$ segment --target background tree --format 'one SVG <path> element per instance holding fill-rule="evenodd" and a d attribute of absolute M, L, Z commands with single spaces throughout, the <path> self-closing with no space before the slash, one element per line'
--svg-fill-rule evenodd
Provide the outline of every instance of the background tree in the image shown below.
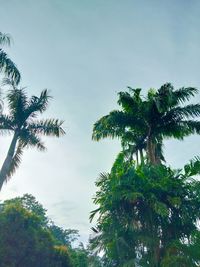
<path fill-rule="evenodd" d="M 47 136 L 51 136 L 60 137 L 65 133 L 61 126 L 62 126 L 63 121 L 59 121 L 58 119 L 49 119 L 37 120 L 38 115 L 42 113 L 47 109 L 50 98 L 47 90 L 42 91 L 39 97 L 33 96 L 29 99 L 26 93 L 24 88 L 17 89 L 11 81 L 11 85 L 14 86 L 8 93 L 6 98 L 7 98 L 9 114 L 0 114 L 0 131 L 3 133 L 7 132 L 9 133 L 13 133 L 13 136 L 7 155 L 0 171 L 0 190 L 4 182 L 8 180 L 13 174 L 20 163 L 22 154 L 24 148 L 32 147 L 36 147 L 38 150 L 43 151 L 46 149 L 41 139 L 41 135 Z"/>
<path fill-rule="evenodd" d="M 4 205 L 0 213 L 0 259 L 1 257 L 0 266 L 3 267 L 8 267 L 6 266 L 15 267 L 30 267 L 34 266 L 43 267 L 71 267 L 71 262 L 69 254 L 66 251 L 60 255 L 58 262 L 57 257 L 56 257 L 58 249 L 54 247 L 53 239 L 48 229 L 43 227 L 43 223 L 38 216 L 24 208 L 17 203 L 15 204 L 8 204 Z M 61 266 L 59 262 L 62 260 L 63 264 Z"/>
<path fill-rule="evenodd" d="M 53 259 L 54 265 L 51 267 L 55 266 L 53 267 L 67 267 L 67 266 L 71 267 L 73 266 L 71 256 L 70 258 L 70 254 L 68 248 L 65 246 L 55 246 L 54 249 Z"/>
<path fill-rule="evenodd" d="M 73 229 L 64 229 L 56 225 L 52 220 L 48 218 L 46 213 L 47 211 L 35 198 L 35 197 L 29 194 L 26 194 L 21 197 L 17 197 L 9 200 L 7 200 L 0 204 L 0 263 L 0 267 L 25 267 L 29 266 L 54 267 L 103 267 L 101 260 L 97 255 L 93 254 L 89 248 L 85 248 L 82 243 L 79 246 L 75 245 L 79 236 L 78 231 Z"/>
<path fill-rule="evenodd" d="M 95 253 L 93 253 L 89 245 L 86 249 L 82 243 L 80 243 L 78 247 L 74 248 L 72 251 L 72 259 L 74 266 L 79 267 L 104 267 L 102 259 Z"/>
<path fill-rule="evenodd" d="M 79 267 L 73 265 L 75 250 L 72 245 L 76 236 L 78 235 L 78 231 L 71 229 L 67 229 L 65 230 L 55 225 L 46 215 L 46 210 L 31 194 L 25 194 L 24 196 L 4 201 L 0 206 L 0 240 L 0 267 L 8 267 L 6 266 L 15 267 L 19 266 L 22 267 L 32 266 L 45 267 Z M 54 229 L 59 229 L 59 235 L 52 230 L 52 224 Z"/>
<path fill-rule="evenodd" d="M 25 194 L 21 197 L 17 197 L 12 199 L 7 200 L 6 199 L 2 205 L 4 206 L 11 205 L 18 205 L 22 207 L 28 211 L 34 214 L 40 219 L 40 223 L 44 226 L 48 225 L 49 224 L 49 220 L 46 214 L 47 210 L 37 201 L 35 197 L 30 194 Z"/>
<path fill-rule="evenodd" d="M 76 241 L 77 241 L 78 237 L 79 237 L 78 230 L 70 229 L 64 229 L 56 225 L 52 222 L 50 222 L 49 227 L 48 227 L 55 240 L 55 243 L 58 245 L 65 245 L 63 246 L 71 247 L 72 243 Z"/>

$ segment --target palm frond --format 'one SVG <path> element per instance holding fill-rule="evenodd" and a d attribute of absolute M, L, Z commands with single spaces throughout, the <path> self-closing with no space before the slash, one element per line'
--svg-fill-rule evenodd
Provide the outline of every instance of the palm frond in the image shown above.
<path fill-rule="evenodd" d="M 195 157 L 194 159 L 190 160 L 190 162 L 184 166 L 184 169 L 186 177 L 198 175 L 200 174 L 200 157 Z"/>
<path fill-rule="evenodd" d="M 7 95 L 8 107 L 11 115 L 17 123 L 21 123 L 26 119 L 25 116 L 25 112 L 28 101 L 27 95 L 24 89 L 26 88 L 16 89 L 17 88 L 9 90 L 9 91 Z"/>
<path fill-rule="evenodd" d="M 33 133 L 39 135 L 54 136 L 59 137 L 65 134 L 65 132 L 61 126 L 62 126 L 63 123 L 64 122 L 57 119 L 45 119 L 47 120 L 42 120 L 29 123 L 28 125 L 28 129 Z"/>
<path fill-rule="evenodd" d="M 0 116 L 2 114 L 4 106 L 4 103 L 2 99 L 0 98 Z M 1 90 L 0 92 L 0 96 L 1 98 Z"/>
<path fill-rule="evenodd" d="M 9 46 L 11 42 L 11 38 L 12 39 L 10 35 L 9 34 L 5 34 L 1 32 L 0 33 L 0 45 L 8 45 Z"/>
<path fill-rule="evenodd" d="M 182 107 L 177 107 L 173 108 L 165 114 L 160 118 L 159 126 L 167 127 L 169 125 L 167 124 L 175 123 L 179 123 L 185 120 L 187 121 L 190 118 L 200 117 L 200 104 L 192 104 Z"/>
<path fill-rule="evenodd" d="M 185 120 L 187 121 L 182 121 L 181 123 L 183 126 L 184 127 L 188 129 L 188 131 L 189 131 L 193 134 L 200 134 L 200 121 L 194 120 Z"/>
<path fill-rule="evenodd" d="M 177 112 L 181 115 L 179 116 L 183 116 L 183 118 L 190 118 L 188 117 L 194 118 L 200 116 L 200 104 L 189 104 L 191 105 L 187 105 L 183 107 L 177 108 Z"/>
<path fill-rule="evenodd" d="M 45 145 L 44 144 L 41 140 L 39 136 L 38 136 L 34 133 L 33 133 L 28 129 L 25 129 L 21 130 L 19 139 L 22 146 L 27 148 L 30 147 L 35 147 L 40 151 L 45 151 L 46 149 Z"/>
<path fill-rule="evenodd" d="M 42 91 L 39 97 L 36 96 L 32 96 L 27 106 L 26 113 L 27 114 L 26 117 L 28 118 L 30 116 L 34 118 L 37 112 L 42 113 L 47 109 L 49 102 L 49 101 L 52 97 L 49 94 L 48 90 L 46 89 Z"/>
<path fill-rule="evenodd" d="M 93 131 L 92 139 L 98 141 L 101 139 L 109 137 L 113 139 L 114 138 L 122 136 L 125 131 L 126 128 L 129 127 L 137 129 L 140 129 L 141 125 L 143 126 L 143 122 L 137 117 L 135 117 L 128 113 L 124 113 L 123 111 L 115 110 L 103 117 L 94 124 Z"/>
<path fill-rule="evenodd" d="M 173 94 L 176 100 L 176 103 L 185 103 L 183 102 L 187 101 L 196 94 L 198 93 L 198 89 L 193 87 L 183 87 L 179 89 L 178 89 L 173 92 Z"/>
<path fill-rule="evenodd" d="M 173 122 L 170 122 L 163 127 L 162 127 L 161 131 L 158 127 L 157 132 L 161 132 L 161 136 L 165 138 L 174 138 L 179 140 L 183 140 L 184 137 L 188 136 L 194 132 L 193 128 L 185 127 L 185 122 L 183 121 L 178 123 L 171 121 Z"/>
<path fill-rule="evenodd" d="M 118 104 L 121 105 L 124 111 L 132 113 L 139 112 L 138 108 L 141 107 L 137 104 L 142 101 L 140 97 L 140 91 L 135 90 L 137 89 L 132 89 L 132 90 L 134 94 L 133 96 L 131 95 L 127 92 L 120 92 L 118 93 L 119 97 Z"/>
<path fill-rule="evenodd" d="M 16 66 L 11 59 L 9 59 L 6 53 L 1 49 L 0 50 L 0 71 L 4 73 L 7 77 L 12 79 L 16 84 L 19 84 L 21 77 L 20 73 Z"/>
<path fill-rule="evenodd" d="M 121 127 L 115 126 L 117 125 L 112 125 L 108 124 L 107 117 L 108 116 L 104 116 L 94 124 L 92 138 L 93 140 L 98 141 L 104 138 L 110 137 L 109 138 L 113 139 L 122 135 L 122 131 Z"/>
<path fill-rule="evenodd" d="M 8 86 L 12 89 L 17 89 L 16 86 L 15 82 L 11 79 L 7 77 L 6 77 L 2 79 L 2 85 L 4 86 Z"/>
<path fill-rule="evenodd" d="M 157 91 L 154 97 L 153 96 L 153 101 L 155 104 L 159 113 L 162 113 L 166 111 L 172 107 L 174 106 L 174 95 L 173 97 L 174 88 L 171 83 L 167 83 L 163 85 L 157 90 Z"/>
<path fill-rule="evenodd" d="M 46 148 L 44 144 L 38 136 L 33 135 L 29 138 L 28 142 L 27 147 L 31 147 L 31 146 L 35 147 L 40 151 L 46 151 Z"/>
<path fill-rule="evenodd" d="M 21 158 L 23 153 L 23 145 L 19 142 L 13 158 L 9 169 L 6 176 L 6 180 L 5 181 L 7 182 L 15 172 L 16 170 L 19 166 L 21 162 Z"/>
<path fill-rule="evenodd" d="M 7 115 L 1 114 L 0 117 L 0 133 L 8 132 L 9 133 L 13 131 L 14 131 L 13 124 L 13 122 L 12 117 L 11 117 Z"/>

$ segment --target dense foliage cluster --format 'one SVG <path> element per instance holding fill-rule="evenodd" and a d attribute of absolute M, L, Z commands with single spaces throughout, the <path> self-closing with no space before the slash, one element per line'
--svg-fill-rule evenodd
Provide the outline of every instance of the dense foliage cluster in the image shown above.
<path fill-rule="evenodd" d="M 48 221 L 43 208 L 39 203 L 37 203 L 33 197 L 29 195 L 25 195 L 24 197 L 10 200 L 1 204 L 0 221 L 0 266 L 4 267 L 26 266 L 51 267 L 71 267 L 72 265 L 69 253 L 69 249 L 65 246 L 55 246 L 55 242 L 56 236 L 53 235 L 48 225 Z"/>
<path fill-rule="evenodd" d="M 98 222 L 95 230 L 96 236 L 92 241 L 92 246 L 100 251 L 103 250 L 110 261 L 110 266 L 133 266 L 137 263 L 141 266 L 196 266 L 200 262 L 199 239 L 200 232 L 198 232 L 197 223 L 200 218 L 200 182 L 194 179 L 193 176 L 200 172 L 200 164 L 194 163 L 187 165 L 183 171 L 179 170 L 174 170 L 163 165 L 155 166 L 148 164 L 143 164 L 136 166 L 131 162 L 124 159 L 122 152 L 118 157 L 109 174 L 102 174 L 96 184 L 99 189 L 94 200 L 95 204 L 99 205 L 99 208 L 92 213 L 91 218 L 98 213 Z M 195 164 L 196 170 L 193 169 Z"/>
<path fill-rule="evenodd" d="M 121 107 L 121 110 L 115 110 L 103 117 L 94 124 L 93 139 L 98 140 L 108 137 L 113 138 L 118 137 L 121 141 L 122 149 L 113 166 L 110 173 L 101 175 L 96 184 L 98 188 L 94 201 L 98 208 L 91 213 L 91 220 L 97 215 L 97 225 L 94 229 L 94 235 L 90 242 L 94 251 L 103 251 L 106 262 L 105 266 L 128 267 L 138 266 L 161 267 L 194 267 L 200 265 L 199 238 L 200 234 L 198 226 L 200 215 L 200 182 L 196 177 L 200 172 L 200 162 L 198 157 L 192 161 L 181 170 L 174 170 L 166 164 L 162 147 L 165 138 L 174 138 L 182 140 L 186 136 L 200 133 L 200 123 L 198 119 L 200 114 L 200 104 L 184 104 L 199 91 L 195 88 L 191 87 L 176 89 L 169 83 L 162 86 L 159 90 L 150 89 L 145 97 L 141 95 L 141 89 L 135 89 L 129 88 L 129 92 L 120 92 L 118 102 Z"/>
<path fill-rule="evenodd" d="M 77 230 L 69 229 L 64 229 L 54 224 L 46 215 L 46 211 L 41 204 L 37 202 L 35 198 L 31 195 L 26 194 L 25 196 L 4 201 L 0 206 L 0 267 L 28 267 L 36 266 L 39 267 L 101 267 L 99 258 L 91 255 L 91 253 L 81 244 L 77 247 L 73 247 L 73 242 L 76 241 L 79 235 Z M 92 264 L 96 262 L 96 266 Z"/>

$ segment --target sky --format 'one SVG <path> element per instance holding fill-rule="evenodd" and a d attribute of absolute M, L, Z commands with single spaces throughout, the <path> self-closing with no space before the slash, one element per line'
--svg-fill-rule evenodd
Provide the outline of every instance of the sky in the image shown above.
<path fill-rule="evenodd" d="M 158 88 L 166 82 L 171 82 L 176 88 L 184 86 L 192 86 L 200 88 L 200 0 L 170 0 L 166 1 L 154 0 L 43 0 L 0 0 L 0 31 L 12 35 L 13 41 L 12 46 L 5 50 L 16 64 L 22 75 L 21 86 L 26 88 L 29 95 L 38 95 L 43 89 L 48 88 L 53 98 L 49 108 L 44 117 L 63 119 L 66 135 L 59 139 L 45 138 L 45 142 L 48 149 L 44 154 L 33 149 L 25 151 L 21 165 L 14 176 L 5 184 L 1 193 L 1 200 L 10 198 L 28 193 L 34 195 L 48 210 L 48 214 L 59 226 L 80 230 L 81 241 L 86 241 L 90 233 L 89 212 L 95 208 L 92 202 L 96 190 L 95 182 L 101 172 L 108 172 L 120 148 L 119 141 L 107 140 L 96 142 L 91 140 L 93 124 L 102 116 L 117 108 L 117 92 L 125 90 L 127 86 L 143 88 L 144 93 L 150 88 Z M 165 153 L 168 164 L 174 167 L 181 167 L 190 159 L 199 154 L 199 136 L 186 138 L 184 143 L 172 140 L 165 141 Z M 6 154 L 11 137 L 0 136 L 1 151 L 0 159 L 2 163 Z M 196 96 L 195 102 L 199 102 L 200 96 Z"/>

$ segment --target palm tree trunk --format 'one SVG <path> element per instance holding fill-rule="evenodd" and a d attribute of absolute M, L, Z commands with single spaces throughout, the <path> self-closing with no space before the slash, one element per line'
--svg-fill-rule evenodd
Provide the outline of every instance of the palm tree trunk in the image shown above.
<path fill-rule="evenodd" d="M 152 164 L 156 164 L 155 155 L 155 145 L 150 137 L 148 137 L 147 144 L 147 155 L 150 163 Z"/>
<path fill-rule="evenodd" d="M 3 184 L 5 181 L 7 177 L 8 171 L 9 173 L 10 168 L 13 158 L 15 151 L 16 146 L 18 138 L 18 133 L 17 135 L 16 131 L 11 142 L 8 152 L 1 169 L 0 172 L 0 191 L 2 188 Z"/>
<path fill-rule="evenodd" d="M 149 126 L 148 134 L 147 139 L 147 157 L 149 161 L 151 164 L 155 164 L 155 143 L 154 145 L 153 140 L 151 132 L 151 127 Z"/>

